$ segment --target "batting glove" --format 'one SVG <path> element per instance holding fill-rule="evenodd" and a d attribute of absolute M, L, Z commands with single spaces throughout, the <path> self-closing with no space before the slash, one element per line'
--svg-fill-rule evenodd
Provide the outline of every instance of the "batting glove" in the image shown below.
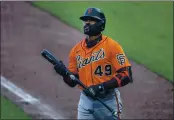
<path fill-rule="evenodd" d="M 101 93 L 99 92 L 103 92 L 104 91 L 104 87 L 103 84 L 98 84 L 100 85 L 93 85 L 84 90 L 83 90 L 86 95 L 92 97 L 92 98 L 96 97 Z"/>
<path fill-rule="evenodd" d="M 54 66 L 54 70 L 60 75 L 64 77 L 65 75 L 66 77 L 66 68 L 62 61 L 59 62 L 59 63 Z"/>

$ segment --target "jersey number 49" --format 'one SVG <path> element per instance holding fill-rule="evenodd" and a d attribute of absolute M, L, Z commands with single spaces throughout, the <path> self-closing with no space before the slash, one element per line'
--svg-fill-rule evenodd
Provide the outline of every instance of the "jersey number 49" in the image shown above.
<path fill-rule="evenodd" d="M 94 73 L 96 75 L 100 76 L 107 75 L 107 76 L 112 74 L 112 70 L 111 65 L 105 65 L 103 69 L 101 65 L 99 65 L 96 69 Z"/>

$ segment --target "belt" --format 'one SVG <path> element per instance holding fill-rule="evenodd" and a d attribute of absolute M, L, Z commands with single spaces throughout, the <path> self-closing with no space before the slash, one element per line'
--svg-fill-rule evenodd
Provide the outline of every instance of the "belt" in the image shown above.
<path fill-rule="evenodd" d="M 101 92 L 96 96 L 101 99 L 104 99 L 109 100 L 114 98 L 112 97 L 115 97 L 114 93 L 116 92 L 113 90 L 107 90 L 109 91 Z M 82 92 L 85 96 L 90 97 L 84 93 L 84 91 L 82 91 Z"/>

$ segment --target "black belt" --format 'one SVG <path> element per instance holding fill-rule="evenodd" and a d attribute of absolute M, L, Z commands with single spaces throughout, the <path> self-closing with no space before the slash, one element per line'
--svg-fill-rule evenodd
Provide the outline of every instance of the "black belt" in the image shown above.
<path fill-rule="evenodd" d="M 108 100 L 113 99 L 114 96 L 115 98 L 115 91 L 114 90 L 111 90 L 109 91 L 102 92 L 96 96 L 99 98 L 102 99 L 106 100 L 104 99 Z M 88 95 L 87 95 L 82 91 L 83 94 L 88 97 Z"/>

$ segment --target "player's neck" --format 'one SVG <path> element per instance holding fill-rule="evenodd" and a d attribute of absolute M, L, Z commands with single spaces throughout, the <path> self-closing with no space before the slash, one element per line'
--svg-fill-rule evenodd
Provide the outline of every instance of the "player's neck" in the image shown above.
<path fill-rule="evenodd" d="M 99 37 L 100 37 L 101 34 L 100 34 L 96 36 L 87 36 L 88 42 L 95 40 Z"/>

